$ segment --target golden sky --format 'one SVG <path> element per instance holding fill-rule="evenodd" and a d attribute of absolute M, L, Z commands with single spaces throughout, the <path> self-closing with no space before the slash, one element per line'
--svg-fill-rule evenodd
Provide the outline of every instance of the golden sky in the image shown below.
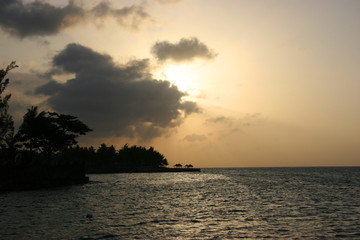
<path fill-rule="evenodd" d="M 103 142 L 121 147 L 124 143 L 152 146 L 167 157 L 170 163 L 192 164 L 197 167 L 262 167 L 285 166 L 360 166 L 360 0 L 309 0 L 299 1 L 277 0 L 266 1 L 248 0 L 203 0 L 53 1 L 0 0 L 0 34 L 1 69 L 15 59 L 20 67 L 12 71 L 9 92 L 13 93 L 10 106 L 17 123 L 30 105 L 37 105 L 44 110 L 52 110 L 77 116 L 95 131 L 80 139 L 80 144 L 97 146 Z"/>

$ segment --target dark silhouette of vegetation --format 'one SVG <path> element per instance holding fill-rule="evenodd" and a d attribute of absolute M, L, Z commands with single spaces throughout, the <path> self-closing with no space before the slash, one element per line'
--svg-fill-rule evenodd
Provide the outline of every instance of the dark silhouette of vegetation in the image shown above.
<path fill-rule="evenodd" d="M 141 146 L 130 146 L 126 143 L 121 149 L 117 149 L 112 145 L 108 146 L 103 143 L 96 150 L 93 146 L 89 147 L 81 147 L 78 145 L 74 147 L 70 147 L 62 150 L 57 156 L 61 159 L 62 162 L 71 160 L 72 161 L 76 161 L 85 162 L 87 173 L 111 173 L 134 172 L 150 172 L 193 171 L 201 171 L 197 168 L 192 168 L 192 165 L 187 165 L 187 168 L 181 168 L 182 166 L 180 163 L 180 168 L 168 168 L 168 162 L 164 155 L 155 150 L 153 147 L 146 148 Z"/>
<path fill-rule="evenodd" d="M 77 144 L 76 138 L 80 135 L 83 135 L 92 130 L 74 116 L 43 111 L 38 113 L 37 107 L 31 107 L 24 116 L 24 120 L 16 134 L 14 128 L 14 121 L 8 111 L 11 94 L 4 95 L 4 92 L 9 83 L 9 79 L 5 78 L 9 71 L 17 67 L 14 61 L 6 69 L 0 70 L 0 191 L 29 189 L 65 185 L 86 182 L 84 163 L 72 161 L 62 161 L 60 154 L 62 150 Z M 52 161 L 55 155 L 57 161 Z"/>
<path fill-rule="evenodd" d="M 152 148 L 154 147 L 147 148 L 135 145 L 130 147 L 126 144 L 120 149 L 118 151 L 113 145 L 109 146 L 105 144 L 101 144 L 99 148 L 95 149 L 94 147 L 81 147 L 77 145 L 76 147 L 64 149 L 61 153 L 61 159 L 75 159 L 86 162 L 86 171 L 90 173 L 105 172 L 127 172 L 150 171 L 166 167 L 168 163 L 167 159 L 160 153 Z"/>
<path fill-rule="evenodd" d="M 11 115 L 8 113 L 9 105 L 8 103 L 10 98 L 11 98 L 11 94 L 8 94 L 4 95 L 4 92 L 9 83 L 9 79 L 5 78 L 9 71 L 17 67 L 18 67 L 15 62 L 11 62 L 6 68 L 7 69 L 1 69 L 0 72 L 0 149 L 13 149 L 15 144 L 13 140 L 14 136 L 14 122 Z"/>
<path fill-rule="evenodd" d="M 31 151 L 37 151 L 46 156 L 47 159 L 51 160 L 52 156 L 64 148 L 77 144 L 76 138 L 80 135 L 83 135 L 92 130 L 74 116 L 61 114 L 53 112 L 43 112 L 38 113 L 37 107 L 31 107 L 25 115 L 24 114 L 23 122 L 19 129 L 18 136 L 25 148 L 29 149 Z"/>

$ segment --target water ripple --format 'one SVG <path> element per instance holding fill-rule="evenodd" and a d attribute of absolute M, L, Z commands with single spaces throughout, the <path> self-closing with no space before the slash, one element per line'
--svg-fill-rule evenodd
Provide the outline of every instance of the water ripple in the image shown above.
<path fill-rule="evenodd" d="M 0 194 L 0 229 L 1 239 L 230 239 L 245 238 L 316 239 L 347 238 L 360 239 L 360 211 L 360 168 L 259 168 L 255 169 L 206 169 L 199 173 L 162 173 L 91 175 L 91 184 L 55 189 Z M 93 218 L 86 218 L 89 213 Z"/>

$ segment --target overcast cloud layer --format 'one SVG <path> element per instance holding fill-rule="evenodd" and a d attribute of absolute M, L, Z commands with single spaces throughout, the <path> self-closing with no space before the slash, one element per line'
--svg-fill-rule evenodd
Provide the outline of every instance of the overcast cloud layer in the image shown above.
<path fill-rule="evenodd" d="M 212 59 L 217 55 L 214 51 L 209 49 L 204 43 L 200 42 L 197 38 L 193 37 L 194 38 L 182 38 L 179 42 L 175 43 L 171 43 L 167 41 L 162 41 L 156 42 L 154 46 L 152 47 L 151 52 L 157 59 L 161 61 L 172 60 L 176 62 L 191 61 L 197 58 Z"/>
<path fill-rule="evenodd" d="M 53 58 L 53 69 L 49 72 L 50 75 L 61 72 L 75 74 L 75 78 L 62 83 L 52 80 L 36 89 L 35 93 L 49 96 L 47 103 L 56 111 L 77 116 L 94 130 L 94 134 L 100 137 L 118 136 L 131 137 L 136 137 L 148 140 L 165 134 L 171 128 L 178 126 L 187 115 L 199 111 L 197 103 L 181 100 L 185 93 L 179 91 L 177 87 L 166 81 L 157 81 L 151 77 L 148 60 L 135 60 L 121 66 L 115 64 L 110 56 L 98 53 L 89 48 L 76 44 L 70 44 Z"/>
<path fill-rule="evenodd" d="M 33 36 L 44 36 L 56 34 L 65 29 L 83 22 L 110 16 L 116 18 L 119 24 L 125 27 L 137 28 L 144 20 L 150 18 L 150 16 L 143 7 L 135 5 L 128 7 L 124 7 L 120 9 L 114 9 L 109 2 L 102 2 L 90 9 L 86 9 L 85 7 L 78 5 L 73 1 L 69 1 L 67 5 L 63 7 L 58 7 L 42 1 L 37 1 L 29 3 L 25 3 L 21 0 L 0 0 L 0 26 L 2 30 L 14 36 L 22 38 Z"/>

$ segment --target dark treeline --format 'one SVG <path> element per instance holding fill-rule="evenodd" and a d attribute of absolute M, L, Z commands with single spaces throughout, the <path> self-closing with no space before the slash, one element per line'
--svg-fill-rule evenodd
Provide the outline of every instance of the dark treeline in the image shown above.
<path fill-rule="evenodd" d="M 140 146 L 128 146 L 126 143 L 121 149 L 117 150 L 113 145 L 109 146 L 102 144 L 96 149 L 93 147 L 82 147 L 78 146 L 64 149 L 59 155 L 62 160 L 72 160 L 85 162 L 86 170 L 89 173 L 112 172 L 125 172 L 146 171 L 157 170 L 155 169 L 166 167 L 168 163 L 167 159 L 160 153 L 152 148 L 154 147 L 147 148 Z"/>
<path fill-rule="evenodd" d="M 57 167 L 66 166 L 83 166 L 87 173 L 135 172 L 156 170 L 168 166 L 168 162 L 164 155 L 153 149 L 153 147 L 147 148 L 140 146 L 128 146 L 126 143 L 121 149 L 117 150 L 113 145 L 109 146 L 102 144 L 96 150 L 93 146 L 89 147 L 82 147 L 78 145 L 75 146 L 65 147 L 60 150 L 50 154 L 46 152 L 44 153 L 35 148 L 31 149 L 23 147 L 15 152 L 5 148 L 0 149 L 0 162 L 2 167 L 15 167 L 22 168 L 26 167 L 45 166 Z"/>

